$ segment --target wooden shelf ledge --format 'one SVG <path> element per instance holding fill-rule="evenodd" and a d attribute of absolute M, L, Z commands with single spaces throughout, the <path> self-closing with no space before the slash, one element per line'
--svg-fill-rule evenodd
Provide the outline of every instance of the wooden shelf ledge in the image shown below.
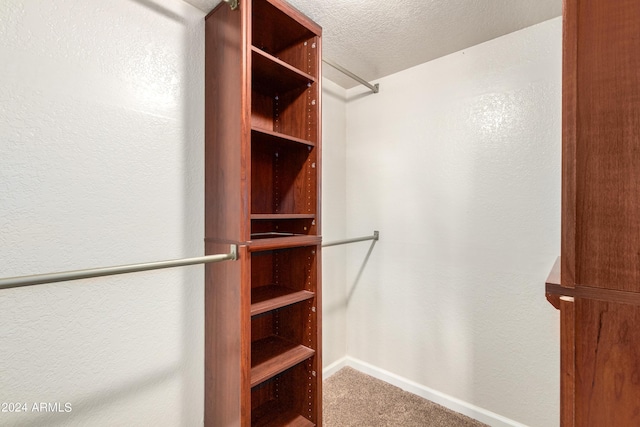
<path fill-rule="evenodd" d="M 290 305 L 310 299 L 316 296 L 314 292 L 303 290 L 296 291 L 282 286 L 274 285 L 269 285 L 252 289 L 251 300 L 251 316 L 253 316 Z"/>
<path fill-rule="evenodd" d="M 283 93 L 296 88 L 305 87 L 309 84 L 315 83 L 316 79 L 312 76 L 281 60 L 264 51 L 252 46 L 252 70 L 254 87 L 261 92 L 269 94 Z"/>
<path fill-rule="evenodd" d="M 311 357 L 315 354 L 314 350 L 299 344 L 293 343 L 280 337 L 274 335 L 252 343 L 251 348 L 251 387 L 255 386 Z"/>
<path fill-rule="evenodd" d="M 254 137 L 254 142 L 270 143 L 274 144 L 283 142 L 288 143 L 299 144 L 303 146 L 316 146 L 315 142 L 305 139 L 296 137 L 286 134 L 266 129 L 256 126 L 252 126 L 251 132 Z"/>
<path fill-rule="evenodd" d="M 548 301 L 555 308 L 559 310 L 560 308 L 560 296 L 554 291 L 561 286 L 560 281 L 560 277 L 561 259 L 562 258 L 558 257 L 555 262 L 549 274 L 545 284 L 545 294 Z"/>
<path fill-rule="evenodd" d="M 314 427 L 315 424 L 303 416 L 292 410 L 288 410 L 284 405 L 271 401 L 270 401 L 251 411 L 252 413 L 252 427 L 280 427 L 284 426 L 289 427 Z"/>
<path fill-rule="evenodd" d="M 640 306 L 640 292 L 623 291 L 614 289 L 602 288 L 581 284 L 577 284 L 573 287 L 564 286 L 561 284 L 560 275 L 561 258 L 558 257 L 545 283 L 545 291 L 547 299 L 556 309 L 560 309 L 560 302 L 563 298 L 568 301 L 572 301 L 578 298 Z"/>
<path fill-rule="evenodd" d="M 263 251 L 303 246 L 311 246 L 320 245 L 322 240 L 321 236 L 313 235 L 286 235 L 288 236 L 257 239 L 252 240 L 247 243 L 250 252 Z"/>
<path fill-rule="evenodd" d="M 250 215 L 252 220 L 280 220 L 303 219 L 315 219 L 316 215 L 314 214 L 291 214 L 287 213 L 269 214 L 271 213 L 264 214 L 254 213 Z"/>

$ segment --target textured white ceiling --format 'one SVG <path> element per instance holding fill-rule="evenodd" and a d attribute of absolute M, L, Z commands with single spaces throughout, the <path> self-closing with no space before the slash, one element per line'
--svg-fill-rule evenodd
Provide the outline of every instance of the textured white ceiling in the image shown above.
<path fill-rule="evenodd" d="M 289 2 L 323 27 L 323 56 L 329 58 L 365 79 L 374 82 L 379 78 L 478 44 L 561 15 L 562 11 L 562 0 L 289 0 Z M 323 69 L 323 75 L 348 89 L 359 84 L 326 65 Z M 218 4 L 220 0 L 183 0 L 207 12 Z"/>

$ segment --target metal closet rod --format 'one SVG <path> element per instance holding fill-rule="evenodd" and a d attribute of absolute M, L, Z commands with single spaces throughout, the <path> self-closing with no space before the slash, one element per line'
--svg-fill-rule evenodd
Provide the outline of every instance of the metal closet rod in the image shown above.
<path fill-rule="evenodd" d="M 198 264 L 219 262 L 238 259 L 237 252 L 237 245 L 231 245 L 229 254 L 220 254 L 189 258 L 116 266 L 89 269 L 43 274 L 14 277 L 0 279 L 0 289 L 4 289 L 28 286 L 65 281 L 113 275 L 136 272 L 168 268 Z"/>
<path fill-rule="evenodd" d="M 192 265 L 199 264 L 219 262 L 238 259 L 238 245 L 232 244 L 228 254 L 221 254 L 198 257 L 153 262 L 96 268 L 43 274 L 12 277 L 0 279 L 0 289 L 5 289 L 59 282 L 121 274 Z M 323 244 L 323 247 L 333 246 L 369 240 L 379 240 L 379 232 L 375 230 L 373 236 L 368 236 L 337 241 Z"/>
<path fill-rule="evenodd" d="M 372 84 L 358 76 L 353 73 L 340 65 L 331 60 L 323 58 L 322 61 L 339 71 L 351 78 L 357 81 L 370 89 L 374 93 L 379 93 L 379 84 Z"/>
<path fill-rule="evenodd" d="M 376 241 L 379 240 L 379 231 L 374 231 L 374 234 L 370 236 L 361 237 L 357 238 L 346 239 L 327 243 L 323 243 L 322 247 L 327 247 L 340 245 L 358 242 L 372 240 Z"/>

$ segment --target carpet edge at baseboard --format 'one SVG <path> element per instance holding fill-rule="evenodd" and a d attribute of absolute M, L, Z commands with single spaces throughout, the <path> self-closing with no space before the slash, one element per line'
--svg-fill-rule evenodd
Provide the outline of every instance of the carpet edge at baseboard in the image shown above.
<path fill-rule="evenodd" d="M 348 356 L 345 356 L 325 367 L 322 372 L 323 376 L 323 380 L 325 380 L 337 372 L 344 367 L 348 366 Z"/>
<path fill-rule="evenodd" d="M 400 388 L 406 391 L 443 406 L 451 410 L 467 416 L 494 427 L 527 427 L 526 425 L 451 396 L 445 394 L 380 368 L 358 359 L 349 356 L 345 356 L 329 365 L 323 369 L 323 379 L 327 379 L 344 367 L 348 366 L 361 372 Z"/>

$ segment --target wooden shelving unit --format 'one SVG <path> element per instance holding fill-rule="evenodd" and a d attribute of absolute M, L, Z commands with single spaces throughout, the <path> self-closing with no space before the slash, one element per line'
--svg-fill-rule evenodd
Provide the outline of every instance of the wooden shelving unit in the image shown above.
<path fill-rule="evenodd" d="M 320 179 L 321 141 L 320 100 L 321 28 L 282 0 L 244 0 L 236 11 L 223 2 L 206 17 L 205 225 L 207 253 L 213 253 L 229 243 L 239 244 L 239 262 L 207 265 L 205 277 L 205 425 L 278 426 L 321 426 L 321 286 Z"/>

